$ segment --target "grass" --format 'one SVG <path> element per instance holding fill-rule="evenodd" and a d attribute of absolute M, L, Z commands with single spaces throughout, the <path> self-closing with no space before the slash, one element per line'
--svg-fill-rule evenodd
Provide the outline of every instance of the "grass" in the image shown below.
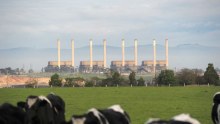
<path fill-rule="evenodd" d="M 129 114 L 131 118 L 132 124 L 143 124 L 148 118 L 153 117 L 165 119 L 169 119 L 175 115 L 182 113 L 190 113 L 194 117 L 198 119 L 202 124 L 208 124 L 212 123 L 210 113 L 211 113 L 212 101 L 213 94 L 218 91 L 219 91 L 220 87 L 216 87 L 210 86 L 211 87 L 203 86 L 200 87 L 196 86 L 191 86 L 187 87 L 125 87 L 114 87 L 96 88 L 98 87 L 90 88 L 53 88 L 31 89 L 0 89 L 0 103 L 8 102 L 14 104 L 18 101 L 25 100 L 28 95 L 46 95 L 51 92 L 55 93 L 63 98 L 66 104 L 66 119 L 69 120 L 73 114 L 83 114 L 89 109 L 93 107 L 100 108 L 105 108 L 110 106 L 114 104 L 120 104 Z"/>

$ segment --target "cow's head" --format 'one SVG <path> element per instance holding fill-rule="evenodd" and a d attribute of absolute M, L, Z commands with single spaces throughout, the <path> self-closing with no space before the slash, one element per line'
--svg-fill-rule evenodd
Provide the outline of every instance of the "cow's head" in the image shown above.
<path fill-rule="evenodd" d="M 43 96 L 32 96 L 27 97 L 26 102 L 18 102 L 17 105 L 25 109 L 26 113 L 25 122 L 25 124 L 60 124 L 60 123 L 65 121 L 65 115 L 64 117 L 65 109 L 65 104 L 63 100 L 60 97 L 53 94 L 49 94 L 47 97 Z"/>
<path fill-rule="evenodd" d="M 52 124 L 56 123 L 54 121 L 54 114 L 55 110 L 53 110 L 51 102 L 45 97 L 43 96 L 39 96 L 35 98 L 29 97 L 27 98 L 26 105 L 26 114 L 25 123 L 28 124 Z"/>

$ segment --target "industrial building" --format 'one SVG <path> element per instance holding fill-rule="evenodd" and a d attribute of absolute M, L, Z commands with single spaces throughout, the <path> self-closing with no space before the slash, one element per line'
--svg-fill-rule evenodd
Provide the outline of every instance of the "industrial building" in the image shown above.
<path fill-rule="evenodd" d="M 142 71 L 156 73 L 158 71 L 159 71 L 163 70 L 168 69 L 168 39 L 165 40 L 165 60 L 157 60 L 156 57 L 156 41 L 154 38 L 153 43 L 153 60 L 146 60 L 142 61 L 141 68 L 140 66 L 139 71 Z"/>
<path fill-rule="evenodd" d="M 156 60 L 156 41 L 154 38 L 153 43 L 153 59 L 151 60 L 144 60 L 141 65 L 138 65 L 138 61 L 137 56 L 138 56 L 137 39 L 134 40 L 134 60 L 125 60 L 125 54 L 124 49 L 125 45 L 124 43 L 124 39 L 122 39 L 122 60 L 112 61 L 111 60 L 111 64 L 110 68 L 113 70 L 123 73 L 128 73 L 132 71 L 134 71 L 138 73 L 156 73 L 158 71 L 163 70 L 168 68 L 168 41 L 166 38 L 165 43 L 165 50 L 166 56 L 165 60 Z"/>
<path fill-rule="evenodd" d="M 86 73 L 94 73 L 107 72 L 110 70 L 109 69 L 120 72 L 121 73 L 129 73 L 132 71 L 134 71 L 138 73 L 155 73 L 157 72 L 168 68 L 168 41 L 166 38 L 165 43 L 165 60 L 157 60 L 156 51 L 156 41 L 154 38 L 153 43 L 153 56 L 152 60 L 143 60 L 139 66 L 138 63 L 138 41 L 136 38 L 134 41 L 134 59 L 132 60 L 125 60 L 125 42 L 123 38 L 121 47 L 122 49 L 122 53 L 121 51 L 122 56 L 121 60 L 115 60 L 111 61 L 110 68 L 107 67 L 106 60 L 106 41 L 104 38 L 103 43 L 103 60 L 93 60 L 93 50 L 92 39 L 90 39 L 89 43 L 90 55 L 89 60 L 84 61 L 80 61 L 79 70 L 79 72 Z M 45 67 L 45 72 L 74 72 L 75 67 L 74 62 L 74 42 L 73 40 L 71 41 L 72 57 L 71 61 L 61 61 L 60 58 L 61 54 L 60 53 L 60 40 L 58 40 L 57 43 L 57 52 L 58 50 L 57 57 L 57 61 L 49 61 L 47 67 Z"/>
<path fill-rule="evenodd" d="M 90 39 L 90 60 L 88 61 L 80 61 L 79 71 L 85 73 L 89 73 L 93 72 L 94 73 L 105 72 L 109 69 L 106 68 L 106 41 L 104 38 L 103 43 L 103 61 L 99 60 L 93 61 L 93 52 L 92 39 Z"/>
<path fill-rule="evenodd" d="M 74 72 L 74 40 L 71 41 L 72 57 L 71 61 L 61 61 L 60 46 L 60 40 L 58 40 L 57 43 L 57 52 L 58 50 L 57 56 L 58 60 L 56 61 L 49 61 L 47 67 L 44 68 L 45 72 Z"/>
<path fill-rule="evenodd" d="M 111 61 L 110 69 L 111 68 L 113 70 L 120 72 L 125 72 L 136 71 L 138 70 L 137 57 L 137 39 L 134 40 L 134 60 L 125 60 L 125 48 L 124 48 L 125 46 L 124 39 L 122 39 L 122 60 Z"/>

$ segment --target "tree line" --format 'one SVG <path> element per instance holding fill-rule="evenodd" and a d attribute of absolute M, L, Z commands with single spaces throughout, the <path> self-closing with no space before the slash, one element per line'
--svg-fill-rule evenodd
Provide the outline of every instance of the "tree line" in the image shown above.
<path fill-rule="evenodd" d="M 126 78 L 119 73 L 120 72 L 110 71 L 111 72 L 106 74 L 106 78 L 103 79 L 98 77 L 93 77 L 89 79 L 85 79 L 81 77 L 74 77 L 62 79 L 59 75 L 55 73 L 55 74 L 51 76 L 49 83 L 50 86 L 54 87 L 103 87 L 110 86 L 114 87 L 121 86 L 141 86 L 152 85 L 156 85 L 163 86 L 161 85 L 172 86 L 195 85 L 208 85 L 206 84 L 215 85 L 220 85 L 219 77 L 215 69 L 214 68 L 213 64 L 208 64 L 208 68 L 207 66 L 205 73 L 203 70 L 199 69 L 189 69 L 185 68 L 175 73 L 174 72 L 173 70 L 162 70 L 159 74 L 155 76 L 151 82 L 148 81 L 148 82 L 143 79 L 143 77 L 136 79 L 136 74 L 135 72 L 131 72 L 128 77 L 129 78 Z M 36 81 L 32 80 L 26 83 L 28 87 L 34 87 L 37 83 Z"/>
<path fill-rule="evenodd" d="M 190 69 L 184 68 L 186 69 L 181 69 L 180 71 L 175 74 L 173 70 L 162 70 L 161 72 L 155 80 L 156 83 L 160 85 L 202 85 L 206 84 L 215 85 L 220 85 L 219 76 L 214 68 L 213 64 L 208 64 L 208 66 L 203 75 L 203 71 L 199 69 Z"/>
<path fill-rule="evenodd" d="M 111 71 L 110 73 L 106 74 L 106 78 L 104 79 L 99 78 L 97 77 L 93 77 L 89 79 L 85 79 L 81 77 L 77 77 L 61 79 L 58 74 L 54 73 L 56 74 L 52 75 L 50 80 L 49 83 L 50 86 L 63 87 L 95 87 L 93 86 L 100 87 L 104 87 L 109 86 L 113 87 L 120 86 L 143 86 L 145 85 L 145 81 L 141 76 L 140 78 L 136 80 L 135 75 L 136 77 L 135 72 L 132 72 L 129 76 L 129 80 L 124 77 L 118 72 Z"/>

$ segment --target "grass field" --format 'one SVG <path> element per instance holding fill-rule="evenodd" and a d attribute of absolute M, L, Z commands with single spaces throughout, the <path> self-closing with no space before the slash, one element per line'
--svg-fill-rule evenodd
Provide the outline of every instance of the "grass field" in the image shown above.
<path fill-rule="evenodd" d="M 120 104 L 129 114 L 131 118 L 132 124 L 143 124 L 147 119 L 151 117 L 155 117 L 164 119 L 168 119 L 178 114 L 183 113 L 190 113 L 194 117 L 198 119 L 202 124 L 211 124 L 211 116 L 210 116 L 212 104 L 212 97 L 215 92 L 220 91 L 220 87 L 215 87 L 211 86 L 209 87 L 201 86 L 203 87 L 194 86 L 189 87 L 128 87 L 121 87 L 89 88 L 54 88 L 32 89 L 0 89 L 0 103 L 8 102 L 15 104 L 21 100 L 25 100 L 28 95 L 46 95 L 51 92 L 55 93 L 63 98 L 66 104 L 66 119 L 69 120 L 72 114 L 81 114 L 85 112 L 92 107 L 103 108 L 109 107 L 111 105 L 116 104 Z"/>

